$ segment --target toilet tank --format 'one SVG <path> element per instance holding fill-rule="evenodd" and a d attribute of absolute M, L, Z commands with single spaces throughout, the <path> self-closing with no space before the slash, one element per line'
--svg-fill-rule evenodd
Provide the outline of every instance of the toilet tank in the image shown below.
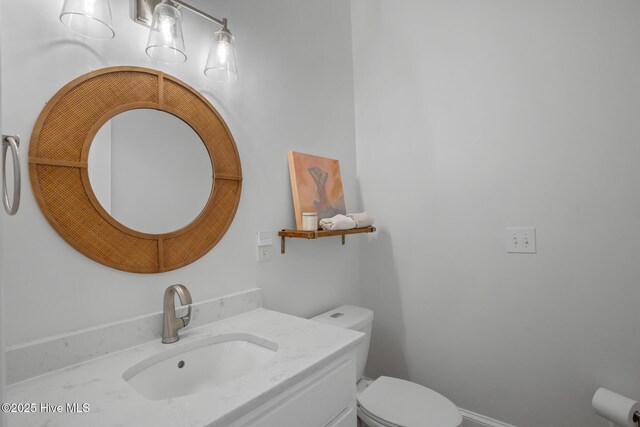
<path fill-rule="evenodd" d="M 365 308 L 349 305 L 344 305 L 312 318 L 311 320 L 347 329 L 359 331 L 364 333 L 365 337 L 356 349 L 356 371 L 358 380 L 363 377 L 370 345 L 372 323 L 373 319 L 373 311 Z"/>

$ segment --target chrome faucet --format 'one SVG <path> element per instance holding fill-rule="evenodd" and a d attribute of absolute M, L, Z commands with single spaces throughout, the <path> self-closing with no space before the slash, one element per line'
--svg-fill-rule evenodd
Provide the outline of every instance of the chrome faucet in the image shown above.
<path fill-rule="evenodd" d="M 179 340 L 178 331 L 188 325 L 191 319 L 191 310 L 192 298 L 190 293 L 184 285 L 176 284 L 168 287 L 164 293 L 163 308 L 163 322 L 162 343 L 173 343 Z M 182 305 L 189 305 L 186 317 L 177 318 L 175 311 L 175 295 L 178 295 Z"/>

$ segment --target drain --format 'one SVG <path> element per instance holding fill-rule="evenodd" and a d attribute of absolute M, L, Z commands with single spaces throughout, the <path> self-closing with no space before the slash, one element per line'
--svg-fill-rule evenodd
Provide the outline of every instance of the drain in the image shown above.
<path fill-rule="evenodd" d="M 178 368 L 183 368 L 185 366 L 185 362 L 184 361 L 180 361 L 178 364 Z"/>

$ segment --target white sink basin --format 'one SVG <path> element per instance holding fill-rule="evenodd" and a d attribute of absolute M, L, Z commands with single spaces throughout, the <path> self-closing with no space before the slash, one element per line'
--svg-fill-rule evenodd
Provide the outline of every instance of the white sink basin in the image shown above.
<path fill-rule="evenodd" d="M 168 345 L 166 351 L 148 358 L 126 370 L 122 377 L 140 394 L 149 400 L 162 400 L 192 394 L 204 389 L 221 385 L 247 374 L 263 365 L 273 358 L 278 348 L 277 344 L 249 334 L 230 334 L 203 339 L 198 341 L 172 344 Z"/>

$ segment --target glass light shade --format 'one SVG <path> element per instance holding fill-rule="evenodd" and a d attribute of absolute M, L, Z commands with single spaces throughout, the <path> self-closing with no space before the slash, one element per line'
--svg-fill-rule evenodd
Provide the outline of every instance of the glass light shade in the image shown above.
<path fill-rule="evenodd" d="M 98 39 L 110 39 L 114 37 L 115 33 L 112 26 L 112 15 L 109 0 L 65 0 L 60 15 L 61 22 L 71 30 L 89 38 Z"/>
<path fill-rule="evenodd" d="M 146 52 L 149 57 L 165 63 L 172 64 L 185 62 L 187 58 L 185 51 L 185 47 L 182 29 L 182 24 L 180 11 L 171 4 L 160 3 L 155 7 Z"/>
<path fill-rule="evenodd" d="M 226 28 L 215 32 L 210 49 L 204 72 L 206 76 L 218 81 L 225 82 L 234 81 L 238 79 L 236 51 L 234 38 Z"/>

